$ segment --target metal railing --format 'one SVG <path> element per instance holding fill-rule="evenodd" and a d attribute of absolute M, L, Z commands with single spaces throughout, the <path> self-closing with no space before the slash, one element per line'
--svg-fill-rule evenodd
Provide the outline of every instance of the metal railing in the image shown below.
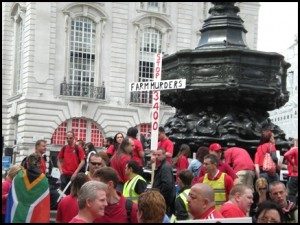
<path fill-rule="evenodd" d="M 137 103 L 152 104 L 152 91 L 144 91 L 142 92 L 131 92 L 130 98 L 130 102 Z"/>
<path fill-rule="evenodd" d="M 103 83 L 102 86 L 98 87 L 92 85 L 76 84 L 68 84 L 64 82 L 60 84 L 60 95 L 67 96 L 76 96 L 92 98 L 99 99 L 105 99 L 105 87 Z"/>

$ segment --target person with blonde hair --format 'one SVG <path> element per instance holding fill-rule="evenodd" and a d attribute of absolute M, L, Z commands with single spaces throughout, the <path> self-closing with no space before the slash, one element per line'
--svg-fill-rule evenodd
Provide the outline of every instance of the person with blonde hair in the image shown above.
<path fill-rule="evenodd" d="M 269 199 L 268 194 L 268 183 L 266 179 L 267 178 L 261 177 L 257 179 L 254 186 L 255 187 L 255 191 L 253 195 L 253 203 L 250 210 L 250 216 L 255 216 L 257 209 L 258 204 L 259 204 Z"/>
<path fill-rule="evenodd" d="M 166 212 L 166 205 L 165 200 L 161 193 L 157 190 L 153 189 L 151 189 L 139 195 L 138 200 L 138 209 L 137 214 L 138 222 L 141 223 L 162 223 Z"/>
<path fill-rule="evenodd" d="M 17 175 L 18 171 L 20 171 L 22 167 L 19 165 L 13 165 L 9 170 L 7 175 L 4 181 L 2 181 L 2 223 L 6 222 L 5 221 L 5 218 L 6 204 L 9 191 L 12 184 L 12 182 L 13 178 Z"/>

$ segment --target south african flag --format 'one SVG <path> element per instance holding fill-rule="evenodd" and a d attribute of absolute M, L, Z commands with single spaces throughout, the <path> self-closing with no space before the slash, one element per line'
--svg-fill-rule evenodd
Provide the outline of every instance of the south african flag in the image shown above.
<path fill-rule="evenodd" d="M 46 177 L 43 173 L 38 175 L 35 179 L 30 182 L 28 175 L 28 170 L 20 170 L 12 182 L 12 185 L 8 195 L 5 221 L 6 223 L 23 222 L 29 223 L 40 222 L 44 222 L 49 223 L 50 219 L 50 203 L 49 186 L 48 181 Z"/>

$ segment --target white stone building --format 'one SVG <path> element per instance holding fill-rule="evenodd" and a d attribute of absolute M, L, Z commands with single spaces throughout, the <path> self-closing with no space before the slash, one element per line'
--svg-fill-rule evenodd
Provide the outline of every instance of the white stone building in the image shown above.
<path fill-rule="evenodd" d="M 298 36 L 293 44 L 285 51 L 281 54 L 285 56 L 285 60 L 291 64 L 291 66 L 288 70 L 287 83 L 287 89 L 289 92 L 289 100 L 284 106 L 279 109 L 274 110 L 270 112 L 270 118 L 272 122 L 280 127 L 285 133 L 287 138 L 293 138 L 298 140 Z"/>
<path fill-rule="evenodd" d="M 82 139 L 87 142 L 92 141 L 96 147 L 101 147 L 104 137 L 113 136 L 119 131 L 125 133 L 130 126 L 137 126 L 142 134 L 147 134 L 150 129 L 151 117 L 151 99 L 149 93 L 130 94 L 128 87 L 129 82 L 152 80 L 153 59 L 154 53 L 158 51 L 168 55 L 183 49 L 192 49 L 196 47 L 200 38 L 203 21 L 209 16 L 208 11 L 212 3 L 202 2 L 2 2 L 2 134 L 5 146 L 15 146 L 18 161 L 33 150 L 35 141 L 42 138 L 47 140 L 50 150 L 56 151 L 64 144 L 66 131 L 73 129 L 78 139 Z M 248 46 L 252 49 L 256 49 L 257 39 L 259 3 L 255 2 L 236 3 L 241 9 L 240 15 L 248 32 L 246 36 Z M 160 111 L 160 123 L 163 124 L 175 111 L 170 106 L 162 105 Z"/>

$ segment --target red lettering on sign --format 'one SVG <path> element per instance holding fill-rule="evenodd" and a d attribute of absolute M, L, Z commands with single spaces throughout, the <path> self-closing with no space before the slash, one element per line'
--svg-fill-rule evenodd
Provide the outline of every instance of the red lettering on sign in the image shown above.
<path fill-rule="evenodd" d="M 153 107 L 154 109 L 158 110 L 159 109 L 158 104 L 156 101 Z"/>
<path fill-rule="evenodd" d="M 151 124 L 153 124 L 152 127 L 153 130 L 157 130 L 158 128 L 158 123 L 156 121 Z"/>

